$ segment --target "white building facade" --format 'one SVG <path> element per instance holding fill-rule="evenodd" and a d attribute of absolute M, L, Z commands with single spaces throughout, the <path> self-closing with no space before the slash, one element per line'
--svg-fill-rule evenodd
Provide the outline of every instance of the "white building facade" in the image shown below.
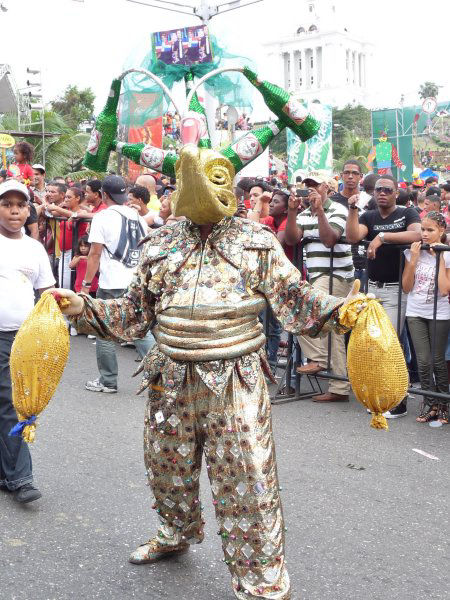
<path fill-rule="evenodd" d="M 372 76 L 371 69 L 373 45 L 348 31 L 336 5 L 332 0 L 298 0 L 290 11 L 289 18 L 293 31 L 276 41 L 264 44 L 270 69 L 277 83 L 305 100 L 318 100 L 323 103 L 339 107 L 349 104 L 370 106 L 369 88 Z"/>

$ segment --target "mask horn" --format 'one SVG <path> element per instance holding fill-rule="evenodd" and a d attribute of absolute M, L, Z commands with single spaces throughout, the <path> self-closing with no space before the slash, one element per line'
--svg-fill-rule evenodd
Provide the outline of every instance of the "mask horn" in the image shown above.
<path fill-rule="evenodd" d="M 189 143 L 193 143 L 202 148 L 211 148 L 212 146 L 210 138 L 205 110 L 199 100 L 196 92 L 194 92 L 191 99 L 184 116 L 181 121 L 181 138 L 183 145 Z M 194 79 L 192 74 L 189 70 L 185 76 L 186 91 L 188 95 L 192 88 L 194 83 Z"/>
<path fill-rule="evenodd" d="M 224 149 L 219 150 L 220 154 L 228 158 L 233 165 L 236 173 L 263 153 L 272 140 L 285 128 L 285 124 L 280 119 L 275 122 L 272 122 L 260 128 L 252 130 Z"/>
<path fill-rule="evenodd" d="M 167 175 L 174 176 L 174 167 L 177 157 L 174 153 L 167 152 L 155 147 L 143 144 L 127 144 L 116 141 L 118 123 L 117 110 L 120 97 L 122 80 L 130 73 L 140 73 L 146 75 L 156 83 L 169 98 L 178 113 L 182 116 L 170 90 L 158 76 L 143 68 L 134 68 L 125 71 L 118 78 L 113 80 L 107 102 L 103 110 L 97 118 L 95 126 L 92 131 L 83 163 L 88 168 L 97 172 L 106 172 L 110 154 L 113 149 L 126 156 L 134 162 L 161 172 Z"/>
<path fill-rule="evenodd" d="M 224 67 L 211 72 L 206 75 L 198 81 L 190 92 L 187 98 L 187 104 L 188 106 L 197 88 L 213 76 L 230 71 L 234 71 L 242 73 L 248 80 L 261 94 L 267 107 L 288 127 L 303 141 L 306 141 L 315 135 L 319 130 L 320 126 L 320 122 L 309 113 L 307 107 L 297 100 L 285 90 L 267 81 L 261 81 L 254 72 L 247 67 L 238 67 L 228 68 Z"/>

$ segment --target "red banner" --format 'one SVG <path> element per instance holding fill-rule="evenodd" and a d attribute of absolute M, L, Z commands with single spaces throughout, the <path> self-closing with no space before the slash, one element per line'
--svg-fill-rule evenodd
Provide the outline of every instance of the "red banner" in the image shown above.
<path fill-rule="evenodd" d="M 130 125 L 128 135 L 128 143 L 144 143 L 161 148 L 163 135 L 162 116 L 148 119 L 142 124 L 133 126 L 132 124 L 142 122 L 141 116 L 148 110 L 156 100 L 157 94 L 149 93 L 133 93 L 133 102 L 130 102 Z M 149 170 L 130 161 L 128 164 L 128 175 L 130 179 L 134 181 L 139 175 Z"/>

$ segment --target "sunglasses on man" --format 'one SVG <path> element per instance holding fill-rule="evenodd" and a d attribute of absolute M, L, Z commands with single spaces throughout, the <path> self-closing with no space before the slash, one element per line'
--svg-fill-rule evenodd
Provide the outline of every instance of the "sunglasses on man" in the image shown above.
<path fill-rule="evenodd" d="M 376 186 L 374 189 L 375 192 L 380 193 L 382 192 L 386 194 L 387 195 L 391 194 L 394 192 L 394 188 L 389 187 L 385 186 Z"/>

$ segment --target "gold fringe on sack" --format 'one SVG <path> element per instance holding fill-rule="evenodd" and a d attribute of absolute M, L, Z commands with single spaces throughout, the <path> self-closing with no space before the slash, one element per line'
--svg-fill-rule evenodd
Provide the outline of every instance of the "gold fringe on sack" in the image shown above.
<path fill-rule="evenodd" d="M 340 309 L 339 315 L 341 324 L 352 329 L 347 352 L 347 365 L 350 382 L 356 397 L 372 413 L 371 428 L 388 430 L 388 425 L 383 413 L 397 406 L 406 396 L 409 381 L 407 368 L 403 352 L 396 333 L 385 311 L 377 299 L 368 297 L 361 294 Z"/>
<path fill-rule="evenodd" d="M 20 328 L 12 346 L 10 362 L 13 402 L 19 421 L 18 431 L 20 432 L 20 422 L 28 421 L 22 432 L 23 439 L 28 442 L 34 442 L 36 426 L 35 417 L 44 410 L 54 393 L 62 376 L 69 354 L 69 339 L 68 328 L 64 321 L 57 301 L 51 293 L 44 293 L 41 298 Z M 69 304 L 68 300 L 62 298 L 59 304 L 63 307 Z"/>

